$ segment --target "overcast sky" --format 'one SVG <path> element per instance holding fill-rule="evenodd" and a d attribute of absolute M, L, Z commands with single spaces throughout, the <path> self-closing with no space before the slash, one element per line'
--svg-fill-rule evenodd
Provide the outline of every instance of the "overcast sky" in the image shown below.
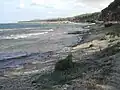
<path fill-rule="evenodd" d="M 62 17 L 72 16 L 81 14 L 85 13 L 96 12 L 101 10 L 111 3 L 114 0 L 1 0 L 0 3 L 0 23 L 16 22 L 20 20 L 24 20 L 39 19 L 53 18 Z"/>

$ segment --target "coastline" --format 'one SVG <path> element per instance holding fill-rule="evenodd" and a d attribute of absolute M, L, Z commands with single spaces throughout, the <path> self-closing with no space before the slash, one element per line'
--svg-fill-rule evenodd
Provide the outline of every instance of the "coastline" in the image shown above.
<path fill-rule="evenodd" d="M 32 23 L 45 24 L 64 24 L 73 23 L 75 22 L 65 21 L 40 21 L 36 22 L 32 21 L 34 22 L 30 21 L 21 21 L 17 23 L 23 23 L 21 24 L 27 23 L 31 23 L 32 25 Z"/>
<path fill-rule="evenodd" d="M 119 26 L 113 26 L 111 27 L 105 28 L 102 26 L 98 24 L 96 24 L 89 27 L 90 30 L 87 33 L 83 41 L 74 46 L 72 46 L 73 60 L 73 61 L 78 63 L 81 65 L 77 67 L 77 72 L 73 72 L 72 75 L 73 76 L 69 76 L 69 80 L 64 82 L 64 84 L 56 85 L 53 84 L 53 86 L 50 84 L 53 82 L 49 82 L 45 83 L 45 85 L 41 84 L 40 82 L 45 80 L 46 81 L 45 79 L 48 79 L 48 81 L 50 77 L 46 77 L 50 71 L 50 73 L 54 70 L 54 66 L 56 61 L 53 60 L 54 63 L 51 67 L 49 62 L 47 65 L 48 65 L 48 68 L 43 68 L 43 70 L 36 72 L 38 73 L 22 75 L 23 73 L 18 75 L 14 73 L 14 71 L 16 72 L 22 70 L 21 68 L 17 68 L 17 69 L 13 71 L 14 75 L 13 73 L 12 77 L 5 76 L 1 77 L 0 88 L 2 90 L 6 90 L 7 86 L 9 89 L 7 90 L 11 90 L 14 88 L 17 90 L 18 88 L 22 88 L 19 90 L 28 90 L 26 89 L 33 90 L 51 90 L 50 88 L 52 88 L 52 90 L 63 90 L 65 87 L 66 89 L 65 90 L 73 90 L 71 89 L 77 90 L 82 89 L 82 90 L 86 89 L 99 90 L 104 90 L 108 89 L 113 90 L 118 90 L 120 87 L 113 84 L 112 82 L 116 83 L 115 78 L 111 77 L 111 75 L 115 76 L 115 72 L 113 70 L 116 68 L 116 70 L 119 70 L 119 45 L 120 39 L 116 32 L 117 32 Z M 34 62 L 34 63 L 26 65 L 26 69 L 27 67 L 29 72 L 29 67 L 39 66 L 42 65 L 38 62 Z M 38 78 L 42 79 L 36 83 L 39 85 L 33 85 L 32 82 L 35 78 L 36 80 Z M 10 87 L 11 84 L 14 84 L 11 88 Z M 43 75 L 45 75 L 44 77 L 40 77 Z M 119 73 L 116 72 L 118 75 Z M 38 87 L 40 88 L 35 88 Z"/>

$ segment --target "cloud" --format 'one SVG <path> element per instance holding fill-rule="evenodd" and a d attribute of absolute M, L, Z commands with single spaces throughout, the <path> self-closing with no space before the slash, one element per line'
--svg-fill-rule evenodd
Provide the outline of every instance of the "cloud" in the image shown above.
<path fill-rule="evenodd" d="M 48 14 L 51 14 L 55 12 L 49 11 Z"/>
<path fill-rule="evenodd" d="M 79 6 L 83 7 L 87 6 L 83 3 L 79 2 L 78 3 L 74 3 L 75 6 Z"/>
<path fill-rule="evenodd" d="M 19 7 L 20 8 L 24 8 L 25 6 L 22 2 Z"/>
<path fill-rule="evenodd" d="M 50 8 L 48 7 L 61 10 L 72 10 L 82 8 L 93 8 L 97 10 L 100 10 L 106 7 L 109 3 L 113 1 L 114 0 L 32 0 L 32 5 L 36 6 L 36 5 L 41 7 Z"/>
<path fill-rule="evenodd" d="M 102 9 L 106 7 L 112 2 L 115 0 L 77 0 L 77 2 L 81 2 L 79 1 L 83 2 L 90 7 L 99 8 L 97 9 Z"/>
<path fill-rule="evenodd" d="M 20 0 L 19 8 L 21 9 L 25 7 L 24 0 Z"/>
<path fill-rule="evenodd" d="M 51 7 L 55 9 L 65 9 L 63 10 L 67 9 L 71 9 L 76 7 L 77 6 L 84 6 L 84 4 L 80 2 L 78 3 L 76 3 L 76 0 L 32 0 L 32 5 L 37 5 L 47 7 Z"/>

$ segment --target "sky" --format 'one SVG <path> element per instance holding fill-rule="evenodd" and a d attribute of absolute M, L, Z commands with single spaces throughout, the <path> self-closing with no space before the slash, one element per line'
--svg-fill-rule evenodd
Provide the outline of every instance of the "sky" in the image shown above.
<path fill-rule="evenodd" d="M 62 17 L 66 17 L 73 16 L 85 13 L 89 13 L 96 12 L 100 11 L 111 3 L 114 0 L 1 0 L 0 3 L 0 23 L 10 23 L 20 21 L 26 20 L 41 19 L 55 18 Z"/>

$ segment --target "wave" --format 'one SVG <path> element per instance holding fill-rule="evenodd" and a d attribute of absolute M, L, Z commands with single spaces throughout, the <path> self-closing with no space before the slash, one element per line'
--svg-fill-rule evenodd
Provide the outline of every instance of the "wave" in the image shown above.
<path fill-rule="evenodd" d="M 23 66 L 23 65 L 28 63 L 31 62 L 31 63 L 37 61 L 45 62 L 43 61 L 45 60 L 46 62 L 46 59 L 52 57 L 50 56 L 54 54 L 53 51 L 49 51 L 47 52 L 35 52 L 31 53 L 25 52 L 10 52 L 12 53 L 6 52 L 8 53 L 4 52 L 0 52 L 0 69 L 11 68 L 19 67 Z"/>
<path fill-rule="evenodd" d="M 41 30 L 41 28 L 18 28 L 20 29 L 16 28 L 12 28 L 14 29 L 0 29 L 0 32 L 7 31 L 12 31 L 16 30 L 14 31 L 19 30 L 34 30 L 37 31 L 35 30 L 41 31 L 55 31 L 52 29 L 43 29 Z"/>
<path fill-rule="evenodd" d="M 10 31 L 19 30 L 23 30 L 21 29 L 25 30 L 34 29 L 32 28 L 18 28 L 20 29 L 16 28 L 11 28 L 13 29 L 0 29 L 0 31 Z"/>
<path fill-rule="evenodd" d="M 28 38 L 33 36 L 37 36 L 43 34 L 47 34 L 49 32 L 42 32 L 38 33 L 34 33 L 24 34 L 19 34 L 7 36 L 0 36 L 0 39 L 19 39 Z"/>
<path fill-rule="evenodd" d="M 7 31 L 13 31 L 26 30 L 33 30 L 37 28 L 13 28 L 11 29 L 0 29 L 0 32 Z"/>
<path fill-rule="evenodd" d="M 50 30 L 43 30 L 46 31 L 55 31 L 52 29 L 48 29 Z"/>
<path fill-rule="evenodd" d="M 38 59 L 46 57 L 50 55 L 53 55 L 55 53 L 53 51 L 43 52 L 35 52 L 31 53 L 25 52 L 19 51 L 21 52 L 14 52 L 10 53 L 10 52 L 5 53 L 7 52 L 3 53 L 5 52 L 0 52 L 0 61 L 11 60 L 15 59 L 19 59 L 32 56 L 36 56 L 36 59 L 38 55 L 39 58 Z"/>
<path fill-rule="evenodd" d="M 29 54 L 25 52 L 16 52 L 12 53 L 0 53 L 0 61 L 4 61 L 7 60 L 20 58 L 29 56 L 31 54 Z"/>

